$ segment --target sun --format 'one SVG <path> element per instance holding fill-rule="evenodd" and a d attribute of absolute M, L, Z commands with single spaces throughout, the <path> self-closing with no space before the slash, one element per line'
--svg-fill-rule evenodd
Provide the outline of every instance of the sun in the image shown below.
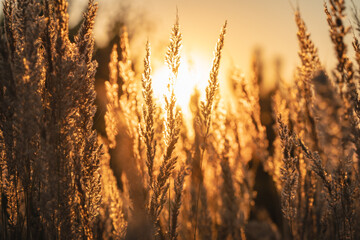
<path fill-rule="evenodd" d="M 191 118 L 191 112 L 189 106 L 190 99 L 196 88 L 200 93 L 205 91 L 209 77 L 210 63 L 203 57 L 199 54 L 191 54 L 193 55 L 182 54 L 181 59 L 179 70 L 178 77 L 174 85 L 174 89 L 177 101 L 177 105 L 181 108 L 182 112 L 186 118 Z M 158 69 L 154 69 L 153 80 L 153 88 L 155 97 L 161 102 L 163 103 L 164 95 L 166 93 L 168 81 L 169 81 L 170 71 L 166 65 L 164 65 Z"/>

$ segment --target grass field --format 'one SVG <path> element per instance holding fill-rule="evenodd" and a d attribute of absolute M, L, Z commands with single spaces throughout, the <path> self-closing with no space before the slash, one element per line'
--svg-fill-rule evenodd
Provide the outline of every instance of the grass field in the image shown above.
<path fill-rule="evenodd" d="M 90 0 L 81 23 L 76 32 L 69 29 L 68 1 L 64 0 L 3 0 L 3 14 L 0 31 L 0 239 L 249 239 L 360 239 L 360 12 L 355 2 L 340 0 L 327 0 L 322 15 L 327 19 L 333 54 L 337 64 L 334 69 L 326 70 L 299 10 L 294 10 L 294 19 L 297 29 L 299 64 L 296 68 L 293 79 L 284 80 L 280 73 L 272 91 L 261 95 L 264 77 L 263 64 L 257 53 L 252 57 L 251 72 L 247 77 L 239 68 L 231 67 L 225 80 L 219 76 L 228 23 L 224 22 L 220 30 L 218 39 L 208 39 L 215 44 L 213 62 L 202 87 L 194 83 L 201 76 L 205 66 L 200 61 L 192 71 L 182 54 L 181 16 L 174 16 L 163 68 L 152 70 L 152 42 L 146 42 L 142 73 L 135 70 L 126 26 L 122 26 L 119 41 L 110 45 L 109 62 L 95 61 L 98 56 L 94 46 L 93 30 L 98 4 Z M 95 71 L 105 67 L 109 73 L 106 80 L 102 82 Z M 219 91 L 227 83 L 228 91 Z M 350 9 L 351 15 L 345 15 L 345 9 Z"/>

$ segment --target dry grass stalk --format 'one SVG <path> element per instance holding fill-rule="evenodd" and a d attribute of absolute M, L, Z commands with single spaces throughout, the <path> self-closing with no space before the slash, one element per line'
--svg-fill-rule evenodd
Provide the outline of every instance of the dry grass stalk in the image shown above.
<path fill-rule="evenodd" d="M 226 32 L 227 20 L 222 28 L 220 35 L 217 43 L 215 49 L 213 62 L 209 80 L 205 91 L 206 93 L 206 99 L 200 103 L 200 120 L 202 129 L 202 133 L 204 140 L 205 145 L 207 135 L 209 134 L 211 123 L 211 116 L 215 101 L 219 86 L 218 76 L 220 64 L 221 56 L 222 49 L 224 45 L 224 40 Z"/>
<path fill-rule="evenodd" d="M 318 55 L 317 49 L 311 39 L 304 22 L 301 16 L 299 11 L 295 12 L 295 17 L 296 23 L 298 27 L 298 31 L 297 35 L 300 48 L 299 55 L 301 62 L 301 66 L 297 68 L 299 80 L 301 85 L 299 90 L 302 97 L 305 101 L 304 106 L 304 114 L 306 117 L 305 121 L 307 121 L 309 126 L 309 131 L 314 145 L 316 149 L 320 152 L 322 151 L 319 145 L 319 141 L 316 129 L 315 119 L 314 118 L 312 108 L 313 100 L 312 85 L 311 81 L 318 73 L 321 69 L 321 64 Z"/>
<path fill-rule="evenodd" d="M 219 83 L 218 78 L 221 56 L 222 49 L 224 45 L 225 34 L 226 32 L 227 20 L 221 30 L 221 32 L 215 48 L 213 63 L 208 84 L 205 91 L 206 93 L 205 101 L 200 102 L 199 122 L 201 130 L 202 139 L 201 146 L 201 151 L 199 161 L 200 173 L 202 170 L 202 161 L 206 146 L 206 141 L 207 137 L 210 132 L 212 111 L 214 107 L 215 103 L 216 96 L 218 93 Z M 195 220 L 194 235 L 194 239 L 196 239 L 197 224 L 198 216 L 198 209 L 199 199 L 201 195 L 201 187 L 200 189 L 201 184 L 199 184 L 197 195 L 195 211 Z"/>
<path fill-rule="evenodd" d="M 352 61 L 347 56 L 347 46 L 344 40 L 345 36 L 349 33 L 351 27 L 345 27 L 343 23 L 345 19 L 345 1 L 341 0 L 332 0 L 330 3 L 330 12 L 325 3 L 325 11 L 330 29 L 330 35 L 335 47 L 335 50 L 337 55 L 338 63 L 336 71 L 334 75 L 340 91 L 340 95 L 345 105 L 345 115 L 343 123 L 343 128 L 349 128 L 354 138 L 346 139 L 346 138 L 342 140 L 352 142 L 355 146 L 358 159 L 360 155 L 360 147 L 358 141 L 353 139 L 360 135 L 359 124 L 360 100 L 357 87 L 354 78 L 354 73 Z"/>
<path fill-rule="evenodd" d="M 166 61 L 168 66 L 171 71 L 169 79 L 168 90 L 168 94 L 165 98 L 165 107 L 164 136 L 165 150 L 164 148 L 163 158 L 160 166 L 159 173 L 154 181 L 153 188 L 153 194 L 151 197 L 150 208 L 150 214 L 155 224 L 157 233 L 161 239 L 164 236 L 162 232 L 159 217 L 162 210 L 167 200 L 167 195 L 169 188 L 169 184 L 167 182 L 174 168 L 177 161 L 177 157 L 172 155 L 179 137 L 180 129 L 180 115 L 179 110 L 176 110 L 176 100 L 174 90 L 174 84 L 177 78 L 178 70 L 180 62 L 181 34 L 179 30 L 179 22 L 177 16 L 176 22 L 173 27 L 170 39 L 170 44 L 166 56 Z"/>
<path fill-rule="evenodd" d="M 141 133 L 146 149 L 146 156 L 147 158 L 146 163 L 148 170 L 149 182 L 149 186 L 152 186 L 153 182 L 153 168 L 156 149 L 156 143 L 154 140 L 154 136 L 155 132 L 154 127 L 154 120 L 155 110 L 156 106 L 153 99 L 153 93 L 151 73 L 150 58 L 150 45 L 151 44 L 147 43 L 146 48 L 146 56 L 144 60 L 144 67 L 145 69 L 142 78 L 143 96 L 144 100 L 143 113 L 143 123 L 141 127 Z"/>
<path fill-rule="evenodd" d="M 297 188 L 299 183 L 298 180 L 299 173 L 296 166 L 298 163 L 298 158 L 291 155 L 295 148 L 294 137 L 290 132 L 288 128 L 282 121 L 280 115 L 278 119 L 279 129 L 279 134 L 281 141 L 283 157 L 283 166 L 281 169 L 282 191 L 281 193 L 282 201 L 282 207 L 283 213 L 285 217 L 289 222 L 291 234 L 293 236 L 297 236 L 296 231 L 297 231 L 295 221 L 296 215 L 299 214 L 296 209 L 296 203 L 295 201 Z"/>
<path fill-rule="evenodd" d="M 344 15 L 345 7 L 345 0 L 330 0 L 330 11 L 325 3 L 325 12 L 327 16 L 327 20 L 330 28 L 330 33 L 331 39 L 334 43 L 337 57 L 338 61 L 337 70 L 336 81 L 339 86 L 339 90 L 342 97 L 347 97 L 343 95 L 348 91 L 352 91 L 352 87 L 353 81 L 352 82 L 353 75 L 352 64 L 347 55 L 347 47 L 344 41 L 345 36 L 350 30 L 350 28 L 344 26 L 343 22 L 345 14 Z M 346 84 L 348 89 L 346 91 L 344 88 L 344 84 Z"/>

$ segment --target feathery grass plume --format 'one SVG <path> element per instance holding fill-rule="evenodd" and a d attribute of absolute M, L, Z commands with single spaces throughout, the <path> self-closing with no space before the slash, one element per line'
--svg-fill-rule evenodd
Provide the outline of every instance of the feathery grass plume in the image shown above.
<path fill-rule="evenodd" d="M 313 107 L 314 107 L 315 100 L 313 96 L 312 89 L 314 79 L 321 69 L 321 65 L 318 56 L 317 50 L 310 38 L 310 34 L 308 34 L 305 24 L 301 17 L 299 12 L 297 10 L 295 17 L 298 28 L 298 37 L 300 49 L 299 56 L 301 60 L 301 66 L 298 67 L 298 89 L 302 111 L 305 111 L 300 118 L 302 118 L 304 130 L 303 136 L 307 142 L 313 146 L 318 151 L 323 155 L 323 149 L 320 145 L 320 140 L 318 134 L 318 124 L 315 120 Z M 301 154 L 299 157 L 299 182 L 301 195 L 299 195 L 298 206 L 299 213 L 295 224 L 299 226 L 298 230 L 301 238 L 314 236 L 316 229 L 312 228 L 313 222 L 318 220 L 313 206 L 316 182 L 311 171 L 307 170 L 308 169 Z"/>
<path fill-rule="evenodd" d="M 264 163 L 267 159 L 269 154 L 267 150 L 268 146 L 268 142 L 266 134 L 266 128 L 262 125 L 261 120 L 260 97 L 260 92 L 259 90 L 261 82 L 261 62 L 258 55 L 254 54 L 252 61 L 252 75 L 249 79 L 242 87 L 242 91 L 244 91 L 243 96 L 244 100 L 249 104 L 252 109 L 253 110 L 248 113 L 251 119 L 251 123 L 253 124 L 255 129 L 254 133 L 252 133 L 254 140 L 257 144 L 256 145 L 255 155 L 253 152 L 253 158 L 258 159 Z M 239 91 L 239 89 L 236 90 Z"/>
<path fill-rule="evenodd" d="M 356 106 L 359 100 L 355 85 L 353 79 L 353 75 L 354 75 L 352 62 L 350 60 L 347 56 L 347 46 L 344 40 L 345 37 L 350 30 L 350 28 L 344 26 L 345 14 L 345 1 L 341 0 L 330 0 L 330 11 L 325 3 L 325 12 L 327 16 L 327 20 L 330 28 L 330 35 L 331 39 L 334 44 L 336 54 L 338 62 L 337 66 L 336 71 L 333 72 L 340 95 L 344 103 L 345 107 L 345 120 L 352 120 L 353 110 L 356 110 Z M 351 123 L 352 127 L 351 131 L 357 134 L 358 130 L 353 122 Z M 345 121 L 343 124 L 347 125 L 347 121 Z M 343 128 L 347 128 L 344 125 Z"/>
<path fill-rule="evenodd" d="M 120 38 L 120 49 L 121 51 L 119 65 L 119 80 L 121 84 L 120 94 L 121 92 L 120 104 L 127 117 L 129 128 L 130 134 L 134 140 L 133 147 L 136 160 L 141 172 L 144 173 L 145 166 L 143 161 L 141 161 L 142 157 L 143 147 L 142 142 L 139 131 L 136 131 L 141 123 L 142 119 L 142 111 L 140 103 L 140 92 L 141 88 L 135 78 L 135 73 L 132 67 L 132 62 L 130 58 L 130 51 L 128 35 L 127 28 L 123 25 L 122 32 Z"/>
<path fill-rule="evenodd" d="M 110 157 L 109 150 L 107 145 L 101 137 L 98 137 L 99 141 L 102 145 L 103 154 L 100 161 L 101 180 L 102 188 L 102 202 L 100 210 L 100 223 L 103 225 L 101 230 L 98 231 L 102 234 L 98 236 L 103 239 L 124 239 L 125 237 L 127 226 L 127 222 L 126 217 L 123 210 L 124 206 L 121 194 L 118 188 L 116 179 L 110 166 Z"/>
<path fill-rule="evenodd" d="M 93 42 L 92 37 L 92 29 L 97 5 L 90 1 L 83 25 L 74 44 L 70 42 L 68 34 L 67 1 L 59 1 L 54 3 L 45 4 L 45 15 L 49 20 L 49 26 L 53 28 L 48 30 L 47 41 L 50 46 L 46 46 L 49 62 L 49 75 L 45 83 L 48 93 L 45 98 L 51 108 L 45 110 L 48 120 L 47 128 L 55 128 L 54 134 L 49 136 L 49 140 L 58 145 L 47 150 L 55 153 L 60 162 L 56 163 L 59 169 L 54 175 L 67 181 L 64 186 L 60 186 L 56 193 L 60 206 L 66 215 L 70 215 L 70 221 L 61 220 L 60 224 L 64 226 L 59 235 L 73 234 L 78 237 L 92 237 L 92 231 L 93 223 L 98 211 L 100 196 L 100 181 L 98 172 L 99 164 L 99 149 L 97 145 L 96 133 L 92 129 L 95 107 L 94 75 L 97 64 L 92 61 Z M 67 120 L 59 124 L 59 119 Z M 67 219 L 60 215 L 58 219 Z M 52 35 L 53 31 L 57 35 Z M 50 181 L 60 181 L 54 179 Z"/>
<path fill-rule="evenodd" d="M 355 140 L 360 134 L 359 124 L 360 109 L 359 96 L 354 78 L 353 64 L 347 55 L 347 46 L 344 40 L 345 36 L 349 33 L 351 27 L 345 27 L 343 23 L 345 19 L 345 0 L 330 0 L 330 11 L 325 3 L 325 11 L 330 29 L 330 33 L 331 39 L 334 44 L 338 62 L 336 70 L 334 74 L 335 79 L 340 91 L 340 95 L 345 105 L 345 114 L 342 128 L 350 128 L 346 125 L 350 125 L 352 139 L 343 139 L 343 141 L 352 141 L 355 146 L 358 160 L 360 155 L 360 144 Z"/>
<path fill-rule="evenodd" d="M 205 100 L 200 102 L 199 120 L 198 119 L 201 130 L 201 137 L 202 139 L 200 145 L 199 165 L 200 173 L 202 172 L 202 161 L 204 154 L 206 146 L 206 140 L 210 132 L 211 122 L 211 117 L 215 103 L 216 95 L 218 95 L 219 85 L 218 76 L 220 64 L 222 49 L 224 45 L 224 41 L 226 32 L 227 21 L 226 21 L 222 28 L 220 34 L 219 38 L 216 44 L 213 61 L 212 68 L 210 72 L 210 77 L 208 81 L 208 85 L 205 90 L 206 93 Z M 195 210 L 195 218 L 194 235 L 194 239 L 196 239 L 196 235 L 198 218 L 198 209 L 199 199 L 201 196 L 201 184 L 199 184 L 197 195 Z M 200 182 L 202 181 L 200 178 Z"/>
<path fill-rule="evenodd" d="M 46 58 L 48 62 L 47 75 L 45 83 L 46 91 L 44 95 L 45 111 L 45 141 L 48 145 L 45 149 L 46 153 L 48 159 L 55 159 L 49 165 L 49 185 L 53 187 L 48 189 L 49 193 L 49 199 L 43 200 L 46 202 L 55 199 L 53 203 L 49 205 L 49 212 L 44 217 L 50 225 L 52 238 L 59 238 L 67 236 L 72 237 L 77 237 L 78 233 L 72 228 L 73 224 L 80 225 L 76 219 L 78 215 L 75 211 L 75 202 L 76 190 L 72 182 L 74 177 L 70 177 L 74 167 L 74 158 L 69 156 L 72 150 L 72 142 L 70 137 L 75 131 L 75 124 L 76 120 L 74 121 L 76 110 L 71 111 L 75 107 L 72 99 L 80 95 L 73 90 L 79 87 L 79 83 L 76 79 L 75 68 L 81 66 L 82 62 L 74 64 L 72 57 L 74 56 L 73 49 L 68 38 L 68 32 L 67 23 L 68 19 L 67 10 L 67 2 L 61 1 L 57 2 L 45 2 L 44 14 L 48 19 L 48 27 L 46 36 Z M 64 73 L 74 72 L 73 76 Z M 79 231 L 83 230 L 79 227 Z"/>
<path fill-rule="evenodd" d="M 110 56 L 109 69 L 109 81 L 105 81 L 106 96 L 108 101 L 107 106 L 107 110 L 104 117 L 105 121 L 106 131 L 107 137 L 109 141 L 109 148 L 116 148 L 116 137 L 118 133 L 118 119 L 115 112 L 119 111 L 119 99 L 118 92 L 119 94 L 118 77 L 119 73 L 118 68 L 118 62 L 117 45 L 114 45 Z"/>
<path fill-rule="evenodd" d="M 110 71 L 109 81 L 105 82 L 107 101 L 108 99 L 107 107 L 107 111 L 105 115 L 106 132 L 110 141 L 110 148 L 116 148 L 116 137 L 119 132 L 119 126 L 124 124 L 128 126 L 128 131 L 133 140 L 133 150 L 137 162 L 140 162 L 141 147 L 139 135 L 137 131 L 141 118 L 137 96 L 137 86 L 134 77 L 134 72 L 132 69 L 132 62 L 130 58 L 130 53 L 129 49 L 128 36 L 125 28 L 123 28 L 120 40 L 120 53 L 121 51 L 120 60 L 117 51 L 117 45 L 114 45 L 111 54 L 109 66 L 109 73 Z M 119 118 L 119 113 L 126 114 L 124 119 Z M 138 116 L 135 118 L 132 116 Z"/>
<path fill-rule="evenodd" d="M 299 172 L 296 166 L 298 161 L 297 157 L 292 156 L 295 146 L 294 140 L 294 136 L 290 132 L 288 128 L 282 121 L 281 114 L 278 118 L 279 130 L 279 136 L 281 140 L 282 149 L 283 155 L 283 166 L 281 169 L 281 173 L 282 187 L 281 198 L 282 210 L 285 218 L 288 220 L 291 233 L 291 237 L 296 237 L 297 231 L 295 221 L 295 219 L 298 214 L 296 207 L 296 194 L 299 182 L 298 181 Z"/>
<path fill-rule="evenodd" d="M 119 75 L 119 84 L 121 84 L 121 90 L 120 88 L 121 97 L 120 101 L 123 106 L 124 111 L 130 111 L 126 114 L 131 114 L 135 113 L 138 118 L 134 118 L 134 124 L 136 124 L 136 121 L 140 120 L 140 115 L 137 96 L 137 85 L 134 78 L 135 74 L 132 68 L 132 64 L 130 52 L 129 42 L 127 28 L 123 25 L 120 40 L 120 58 L 118 63 Z M 130 122 L 133 118 L 128 118 Z M 135 132 L 131 134 L 137 134 L 136 130 Z"/>
<path fill-rule="evenodd" d="M 302 68 L 300 70 L 303 77 L 306 82 L 307 87 L 316 73 L 316 71 L 321 70 L 321 65 L 318 54 L 318 51 L 311 39 L 304 21 L 301 16 L 300 12 L 296 10 L 295 15 L 295 19 L 298 29 L 297 35 L 300 49 L 299 54 L 300 59 L 302 64 Z M 310 91 L 310 89 L 307 90 Z"/>
<path fill-rule="evenodd" d="M 119 73 L 119 85 L 122 85 L 120 90 L 121 96 L 123 96 L 127 99 L 122 101 L 127 101 L 131 108 L 130 109 L 131 111 L 135 111 L 136 105 L 136 89 L 137 85 L 135 84 L 135 80 L 134 78 L 135 74 L 132 68 L 132 64 L 130 52 L 129 42 L 127 28 L 123 25 L 120 37 L 120 53 L 118 65 Z"/>
<path fill-rule="evenodd" d="M 142 78 L 142 82 L 143 92 L 142 90 L 144 100 L 143 111 L 142 110 L 143 116 L 142 115 L 143 121 L 140 130 L 146 149 L 146 163 L 148 170 L 149 184 L 147 185 L 152 186 L 153 182 L 153 169 L 154 161 L 156 150 L 156 141 L 154 141 L 154 136 L 155 132 L 154 127 L 154 120 L 155 110 L 156 106 L 153 99 L 153 92 L 151 72 L 150 57 L 150 45 L 147 41 L 146 48 L 146 56 L 144 60 L 144 67 L 145 69 Z"/>
<path fill-rule="evenodd" d="M 139 131 L 137 131 L 142 119 L 142 112 L 140 103 L 140 94 L 141 86 L 140 88 L 139 83 L 135 78 L 135 73 L 133 69 L 130 52 L 129 42 L 127 28 L 123 25 L 120 40 L 120 58 L 118 63 L 119 75 L 119 80 L 118 84 L 121 86 L 119 90 L 120 96 L 120 100 L 119 104 L 126 117 L 125 121 L 128 126 L 128 131 L 130 135 L 133 140 L 133 153 L 138 167 L 143 174 L 144 172 L 144 163 L 141 159 L 143 150 L 142 142 Z"/>
<path fill-rule="evenodd" d="M 86 63 L 90 64 L 92 61 L 94 65 L 94 63 L 92 60 L 92 56 L 93 52 L 88 50 L 94 48 L 94 39 L 92 35 L 92 31 L 94 27 L 96 13 L 98 8 L 97 3 L 93 0 L 89 0 L 86 13 L 84 13 L 84 19 L 77 34 L 74 38 L 80 53 L 84 56 Z"/>
<path fill-rule="evenodd" d="M 4 15 L 10 19 L 5 19 L 5 32 L 1 30 L 3 42 L 1 65 L 1 111 L 1 130 L 4 138 L 5 162 L 7 166 L 9 185 L 13 187 L 9 192 L 9 197 L 13 195 L 9 202 L 12 214 L 16 214 L 18 220 L 13 221 L 15 229 L 8 229 L 5 225 L 5 231 L 10 231 L 7 237 L 11 238 L 18 237 L 34 237 L 40 234 L 34 230 L 40 227 L 40 219 L 36 208 L 40 207 L 33 197 L 40 193 L 38 188 L 40 180 L 42 161 L 42 155 L 38 147 L 40 139 L 42 109 L 41 94 L 44 77 L 44 64 L 41 47 L 41 35 L 45 26 L 44 16 L 40 16 L 40 4 L 28 1 L 18 3 L 7 1 L 4 5 Z M 23 212 L 20 208 L 24 208 Z"/>
<path fill-rule="evenodd" d="M 174 25 L 173 26 L 170 41 L 170 43 L 167 50 L 165 58 L 165 61 L 173 76 L 170 77 L 170 81 L 169 85 L 170 91 L 173 86 L 174 82 L 175 81 L 177 77 L 180 64 L 180 52 L 182 44 L 182 35 L 180 31 L 179 18 L 177 13 L 176 17 L 176 21 Z"/>
<path fill-rule="evenodd" d="M 178 15 L 176 21 L 173 27 L 170 39 L 170 44 L 166 56 L 166 62 L 171 72 L 170 72 L 168 88 L 168 93 L 165 97 L 165 114 L 164 127 L 165 125 L 164 134 L 164 141 L 165 147 L 162 160 L 158 174 L 153 184 L 153 194 L 151 198 L 149 209 L 156 228 L 157 237 L 164 238 L 164 234 L 161 229 L 161 225 L 159 217 L 167 199 L 167 193 L 169 189 L 169 185 L 167 182 L 174 168 L 177 161 L 177 156 L 172 156 L 178 140 L 180 131 L 181 119 L 180 113 L 178 109 L 176 109 L 176 100 L 174 90 L 174 84 L 177 78 L 178 70 L 180 62 L 180 55 L 181 41 L 182 37 L 180 33 Z"/>
<path fill-rule="evenodd" d="M 295 19 L 298 29 L 297 35 L 300 49 L 299 56 L 301 61 L 301 65 L 297 69 L 299 80 L 301 83 L 299 91 L 301 95 L 304 100 L 304 114 L 306 117 L 305 121 L 308 122 L 309 127 L 309 131 L 311 135 L 312 143 L 319 152 L 322 152 L 322 149 L 320 149 L 318 136 L 317 134 L 315 121 L 312 110 L 313 99 L 312 86 L 312 80 L 321 69 L 321 64 L 318 55 L 317 49 L 311 39 L 306 27 L 305 23 L 301 16 L 299 11 L 295 11 Z"/>
<path fill-rule="evenodd" d="M 352 63 L 347 56 L 347 46 L 344 41 L 345 36 L 349 33 L 350 29 L 349 27 L 345 27 L 343 22 L 345 14 L 345 0 L 330 0 L 330 12 L 325 2 L 324 6 L 327 17 L 328 24 L 330 28 L 330 35 L 331 39 L 335 46 L 336 54 L 338 62 L 335 74 L 336 82 L 338 84 L 340 93 L 343 99 L 348 101 L 347 97 L 348 92 L 353 90 L 353 70 Z M 346 84 L 348 89 L 344 89 L 344 84 Z M 345 101 L 346 104 L 350 104 L 349 103 Z"/>
<path fill-rule="evenodd" d="M 283 154 L 281 144 L 281 140 L 278 134 L 277 134 L 275 139 L 273 143 L 274 148 L 274 152 L 270 159 L 266 162 L 264 166 L 266 171 L 270 173 L 276 185 L 278 192 L 281 193 L 282 186 L 281 179 L 281 174 L 282 158 Z M 287 126 L 289 125 L 289 110 L 286 105 L 286 100 L 282 98 L 279 90 L 274 94 L 273 99 L 273 105 L 272 103 L 274 115 L 275 118 L 281 114 L 281 120 L 284 125 Z M 279 129 L 279 122 L 277 121 L 274 126 L 274 130 Z"/>
<path fill-rule="evenodd" d="M 76 42 L 79 54 L 78 59 L 86 64 L 83 75 L 77 75 L 82 77 L 82 88 L 80 88 L 80 94 L 78 102 L 79 106 L 78 125 L 84 127 L 79 127 L 76 135 L 75 142 L 80 142 L 85 139 L 74 152 L 76 153 L 75 166 L 76 175 L 75 180 L 80 199 L 81 216 L 85 230 L 85 237 L 89 238 L 93 238 L 92 228 L 98 212 L 101 199 L 100 193 L 101 189 L 101 183 L 99 171 L 100 148 L 97 142 L 97 136 L 95 130 L 93 130 L 93 120 L 96 110 L 94 103 L 96 95 L 95 90 L 95 74 L 97 66 L 96 62 L 92 60 L 92 56 L 94 45 L 94 39 L 92 35 L 92 30 L 94 25 L 94 21 L 97 9 L 97 3 L 91 0 L 89 0 L 87 11 L 84 15 L 84 20 L 78 34 L 78 38 L 74 41 Z"/>
<path fill-rule="evenodd" d="M 209 80 L 205 91 L 206 93 L 206 97 L 205 101 L 201 101 L 200 106 L 200 122 L 202 130 L 202 134 L 204 139 L 204 145 L 206 142 L 206 138 L 210 131 L 211 121 L 211 117 L 212 111 L 214 107 L 214 103 L 216 96 L 218 93 L 219 83 L 218 78 L 222 49 L 224 45 L 224 40 L 226 32 L 227 22 L 226 20 L 223 26 L 217 43 L 215 49 L 213 62 Z"/>
<path fill-rule="evenodd" d="M 133 97 L 135 96 L 130 96 L 135 93 L 134 76 L 135 75 L 133 70 L 132 69 L 132 63 L 131 59 L 129 41 L 128 36 L 128 32 L 126 26 L 123 26 L 121 30 L 120 41 L 120 60 L 118 64 L 120 76 L 119 82 L 120 86 L 121 84 L 120 95 L 123 95 L 123 93 L 126 93 L 127 98 Z"/>

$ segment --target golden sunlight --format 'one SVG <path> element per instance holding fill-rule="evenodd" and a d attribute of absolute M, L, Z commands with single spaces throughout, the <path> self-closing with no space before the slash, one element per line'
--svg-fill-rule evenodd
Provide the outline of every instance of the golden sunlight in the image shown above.
<path fill-rule="evenodd" d="M 200 54 L 193 54 L 189 55 L 185 54 L 182 54 L 181 61 L 179 69 L 178 78 L 174 85 L 175 94 L 177 99 L 177 102 L 186 118 L 191 117 L 191 113 L 189 107 L 190 96 L 194 93 L 196 87 L 200 92 L 204 92 L 208 81 L 210 69 L 210 61 L 208 61 Z M 164 95 L 167 91 L 167 87 L 168 81 L 170 75 L 170 71 L 165 64 L 158 69 L 154 69 L 153 80 L 153 86 L 155 98 L 159 100 L 163 105 L 164 101 Z"/>

